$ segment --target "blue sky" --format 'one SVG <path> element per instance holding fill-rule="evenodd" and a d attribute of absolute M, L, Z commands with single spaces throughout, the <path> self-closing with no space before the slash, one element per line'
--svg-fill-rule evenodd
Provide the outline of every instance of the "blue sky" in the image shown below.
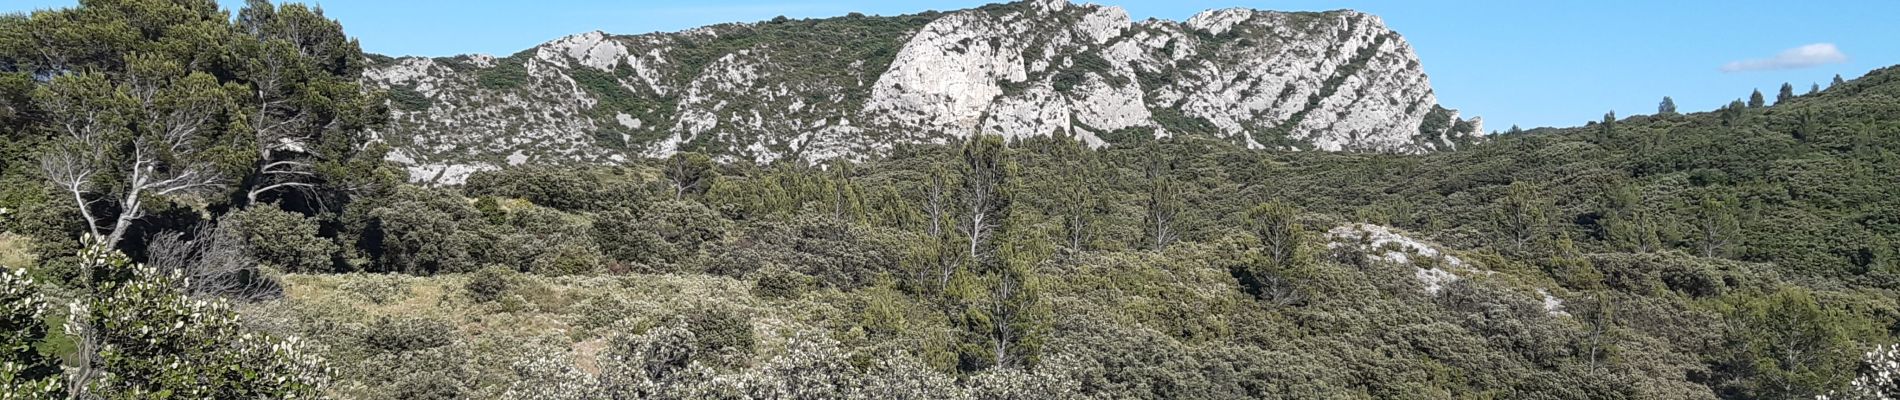
<path fill-rule="evenodd" d="M 1683 111 L 1711 109 L 1759 88 L 1771 97 L 1782 82 L 1793 82 L 1801 92 L 1811 83 L 1826 84 L 1836 73 L 1850 79 L 1872 69 L 1900 63 L 1900 25 L 1891 20 L 1900 13 L 1900 1 L 1612 0 L 1562 2 L 1510 0 L 1417 1 L 1218 0 L 1100 0 L 1105 4 L 1122 6 L 1137 18 L 1184 19 L 1204 9 L 1235 7 L 1281 10 L 1355 9 L 1379 15 L 1415 47 L 1443 105 L 1486 118 L 1487 130 L 1504 130 L 1514 123 L 1526 127 L 1579 125 L 1613 109 L 1620 115 L 1652 113 L 1662 95 L 1673 96 Z M 595 0 L 483 1 L 464 0 L 317 0 L 372 52 L 395 55 L 509 54 L 564 35 L 594 30 L 625 34 L 679 30 L 718 22 L 757 21 L 781 15 L 797 18 L 835 16 L 851 12 L 884 15 L 969 8 L 987 1 L 763 0 L 633 1 Z M 1844 60 L 1813 52 L 1804 60 L 1822 63 L 1802 68 L 1724 72 L 1724 66 L 1799 66 L 1805 63 L 1747 62 L 1771 59 L 1782 52 L 1812 44 L 1832 44 Z M 75 0 L 8 0 L 0 12 L 75 5 Z M 240 5 L 242 0 L 219 0 L 228 6 Z"/>

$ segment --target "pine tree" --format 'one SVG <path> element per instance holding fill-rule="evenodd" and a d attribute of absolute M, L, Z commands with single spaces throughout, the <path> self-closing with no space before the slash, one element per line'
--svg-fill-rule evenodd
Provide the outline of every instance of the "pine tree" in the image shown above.
<path fill-rule="evenodd" d="M 1602 201 L 1604 205 L 1600 226 L 1603 230 L 1602 234 L 1611 245 L 1621 251 L 1632 252 L 1651 252 L 1660 250 L 1661 245 L 1657 227 L 1641 208 L 1642 202 L 1641 195 L 1636 186 L 1625 184 L 1613 186 L 1605 191 Z"/>
<path fill-rule="evenodd" d="M 1249 260 L 1233 269 L 1232 274 L 1239 279 L 1243 290 L 1264 303 L 1276 306 L 1287 306 L 1302 302 L 1305 298 L 1301 289 L 1294 284 L 1293 280 L 1304 275 L 1303 271 L 1312 260 L 1308 248 L 1308 234 L 1299 219 L 1301 211 L 1293 206 L 1277 202 L 1261 204 L 1248 212 L 1248 226 L 1259 246 L 1251 252 Z"/>
<path fill-rule="evenodd" d="M 1306 232 L 1298 219 L 1300 212 L 1296 207 L 1282 203 L 1275 202 L 1259 205 L 1248 213 L 1249 228 L 1260 243 L 1259 255 L 1266 261 L 1275 265 L 1287 265 L 1305 262 L 1308 256 L 1303 248 L 1306 238 Z"/>
<path fill-rule="evenodd" d="M 1784 83 L 1779 90 L 1777 96 L 1775 103 L 1776 105 L 1780 105 L 1794 98 L 1793 86 L 1789 83 Z"/>
<path fill-rule="evenodd" d="M 1011 204 L 1009 191 L 1008 161 L 1002 136 L 984 135 L 970 140 L 963 145 L 960 186 L 957 192 L 959 214 L 956 228 L 966 240 L 967 255 L 975 264 L 991 264 L 995 262 L 993 250 L 996 231 L 1007 218 Z"/>
<path fill-rule="evenodd" d="M 346 36 L 340 23 L 324 16 L 321 9 L 298 4 L 272 5 L 268 0 L 249 0 L 235 20 L 239 34 L 249 39 L 237 41 L 234 58 L 240 61 L 234 73 L 248 84 L 249 91 L 240 98 L 245 127 L 258 147 L 251 170 L 241 182 L 247 203 L 257 203 L 267 195 L 288 196 L 277 191 L 296 190 L 295 194 L 313 194 L 315 188 L 325 185 L 348 189 L 372 184 L 359 176 L 375 176 L 364 172 L 381 164 L 383 153 L 379 147 L 360 145 L 374 141 L 370 130 L 383 120 L 382 98 L 362 88 L 365 56 L 356 40 Z"/>
<path fill-rule="evenodd" d="M 1833 78 L 1830 84 L 1829 88 L 1837 87 L 1845 83 L 1842 77 L 1837 73 Z"/>
<path fill-rule="evenodd" d="M 1179 238 L 1175 229 L 1176 217 L 1180 210 L 1180 190 L 1171 174 L 1172 167 L 1165 162 L 1157 159 L 1150 161 L 1146 171 L 1147 179 L 1149 184 L 1146 202 L 1146 216 L 1143 224 L 1146 248 L 1162 250 Z"/>
<path fill-rule="evenodd" d="M 1744 110 L 1747 106 L 1739 99 L 1733 101 L 1718 111 L 1718 115 L 1724 126 L 1733 126 L 1741 121 L 1744 114 Z"/>
<path fill-rule="evenodd" d="M 1736 239 L 1735 236 L 1740 232 L 1739 211 L 1733 196 L 1705 195 L 1697 205 L 1696 227 L 1700 234 L 1699 241 L 1701 252 L 1704 257 L 1718 257 L 1723 256 Z"/>
<path fill-rule="evenodd" d="M 1806 94 L 1811 96 L 1820 93 L 1821 88 L 1817 83 L 1813 83 L 1810 89 Z"/>
<path fill-rule="evenodd" d="M 672 184 L 674 191 L 675 199 L 681 199 L 689 195 L 697 195 L 704 194 L 718 178 L 710 157 L 704 154 L 691 152 L 678 152 L 667 159 L 662 172 Z"/>
<path fill-rule="evenodd" d="M 1616 129 L 1617 118 L 1614 111 L 1609 111 L 1604 115 L 1599 127 L 1601 130 L 1601 140 L 1606 143 L 1615 140 L 1616 136 Z"/>
<path fill-rule="evenodd" d="M 1057 183 L 1059 201 L 1057 213 L 1062 220 L 1064 239 L 1068 248 L 1079 251 L 1088 250 L 1096 236 L 1102 215 L 1109 213 L 1111 205 L 1102 191 L 1103 183 L 1098 177 L 1105 168 L 1093 152 L 1083 149 L 1079 152 L 1070 154 L 1062 166 L 1064 180 Z"/>
<path fill-rule="evenodd" d="M 1507 239 L 1511 249 L 1518 252 L 1528 252 L 1534 243 L 1544 234 L 1549 223 L 1549 217 L 1540 195 L 1532 184 L 1520 181 L 1512 184 L 1508 187 L 1504 197 L 1500 199 L 1493 215 L 1494 228 Z"/>
<path fill-rule="evenodd" d="M 166 202 L 230 203 L 243 208 L 272 196 L 286 207 L 306 207 L 305 211 L 347 202 L 348 194 L 397 183 L 368 132 L 384 119 L 379 96 L 360 87 L 366 60 L 359 45 L 317 9 L 252 0 L 233 18 L 213 2 L 86 2 L 77 7 L 13 16 L 3 28 L 43 32 L 27 40 L 7 40 L 5 69 L 48 77 L 31 98 L 44 115 L 38 128 L 57 133 L 40 160 L 43 174 L 80 213 L 84 232 L 115 246 L 149 211 L 166 208 Z M 0 37 L 23 38 L 11 32 L 0 32 Z"/>
<path fill-rule="evenodd" d="M 1765 106 L 1765 102 L 1764 95 L 1759 90 L 1755 90 L 1750 96 L 1747 105 L 1748 108 L 1760 108 Z"/>
<path fill-rule="evenodd" d="M 1658 107 L 1658 115 L 1672 115 L 1677 113 L 1677 107 L 1672 98 L 1668 96 L 1664 96 L 1661 101 Z"/>
<path fill-rule="evenodd" d="M 1030 221 L 1028 214 L 1012 212 L 1015 169 L 1001 136 L 983 135 L 965 143 L 962 150 L 961 181 L 957 194 L 959 240 L 967 247 L 966 257 L 946 291 L 962 308 L 960 321 L 965 333 L 958 350 L 960 369 L 972 371 L 998 366 L 1011 367 L 1033 365 L 1037 358 L 1047 309 L 1040 298 L 1035 269 L 1052 251 L 1049 236 Z"/>

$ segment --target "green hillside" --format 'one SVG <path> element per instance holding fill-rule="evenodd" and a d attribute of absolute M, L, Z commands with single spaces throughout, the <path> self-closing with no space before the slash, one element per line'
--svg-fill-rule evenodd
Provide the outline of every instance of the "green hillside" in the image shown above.
<path fill-rule="evenodd" d="M 477 173 L 455 188 L 408 185 L 368 132 L 386 121 L 386 94 L 358 84 L 367 56 L 317 9 L 256 4 L 232 18 L 208 1 L 123 0 L 0 20 L 0 264 L 0 328 L 0 391 L 28 398 L 775 398 L 1071 398 L 1768 399 L 1868 395 L 1896 383 L 1863 355 L 1895 342 L 1900 312 L 1900 66 L 1767 105 L 1736 104 L 1710 112 L 1609 117 L 1580 127 L 1503 133 L 1445 152 L 1410 155 L 1247 150 L 1224 138 L 1192 135 L 1120 142 L 1095 151 L 1072 139 L 982 137 L 939 145 L 903 145 L 866 162 L 718 163 L 696 152 L 598 167 L 517 167 Z M 847 50 L 882 53 L 889 44 L 870 43 Z"/>

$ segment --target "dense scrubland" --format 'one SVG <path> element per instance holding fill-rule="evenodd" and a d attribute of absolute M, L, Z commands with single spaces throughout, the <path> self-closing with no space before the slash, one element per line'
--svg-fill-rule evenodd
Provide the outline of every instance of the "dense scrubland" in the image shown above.
<path fill-rule="evenodd" d="M 1418 155 L 1259 151 L 1198 135 L 1138 140 L 1094 150 L 1066 138 L 977 137 L 949 144 L 905 145 L 868 160 L 756 165 L 693 152 L 617 165 L 525 166 L 477 174 L 457 188 L 406 185 L 370 131 L 383 121 L 385 96 L 359 84 L 364 56 L 336 23 L 303 6 L 255 3 L 231 16 L 210 2 L 126 0 L 0 18 L 0 265 L 0 390 L 18 398 L 1058 398 L 1789 398 L 1877 398 L 1894 393 L 1890 346 L 1900 322 L 1894 290 L 1900 283 L 1900 70 L 1888 68 L 1799 95 L 1737 103 L 1711 112 L 1614 116 L 1576 128 L 1512 130 L 1452 151 Z"/>

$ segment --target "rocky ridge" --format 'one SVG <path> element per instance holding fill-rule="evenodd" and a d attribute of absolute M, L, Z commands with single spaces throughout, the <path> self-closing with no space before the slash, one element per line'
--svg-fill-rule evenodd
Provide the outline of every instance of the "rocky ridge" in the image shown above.
<path fill-rule="evenodd" d="M 971 135 L 1070 136 L 1096 147 L 1181 134 L 1211 135 L 1253 148 L 1417 153 L 1450 149 L 1481 138 L 1479 122 L 1440 106 L 1412 49 L 1376 16 L 1350 11 L 1294 13 L 1232 9 L 1206 11 L 1186 21 L 1134 20 L 1121 8 L 1040 0 L 886 18 L 862 16 L 717 25 L 681 32 L 623 36 L 594 32 L 568 36 L 504 58 L 484 56 L 378 58 L 365 79 L 390 91 L 393 122 L 379 134 L 396 148 L 390 158 L 409 166 L 413 180 L 454 184 L 470 172 L 513 164 L 578 162 L 609 163 L 688 150 L 712 153 L 729 160 L 865 158 L 903 142 L 942 142 Z"/>

